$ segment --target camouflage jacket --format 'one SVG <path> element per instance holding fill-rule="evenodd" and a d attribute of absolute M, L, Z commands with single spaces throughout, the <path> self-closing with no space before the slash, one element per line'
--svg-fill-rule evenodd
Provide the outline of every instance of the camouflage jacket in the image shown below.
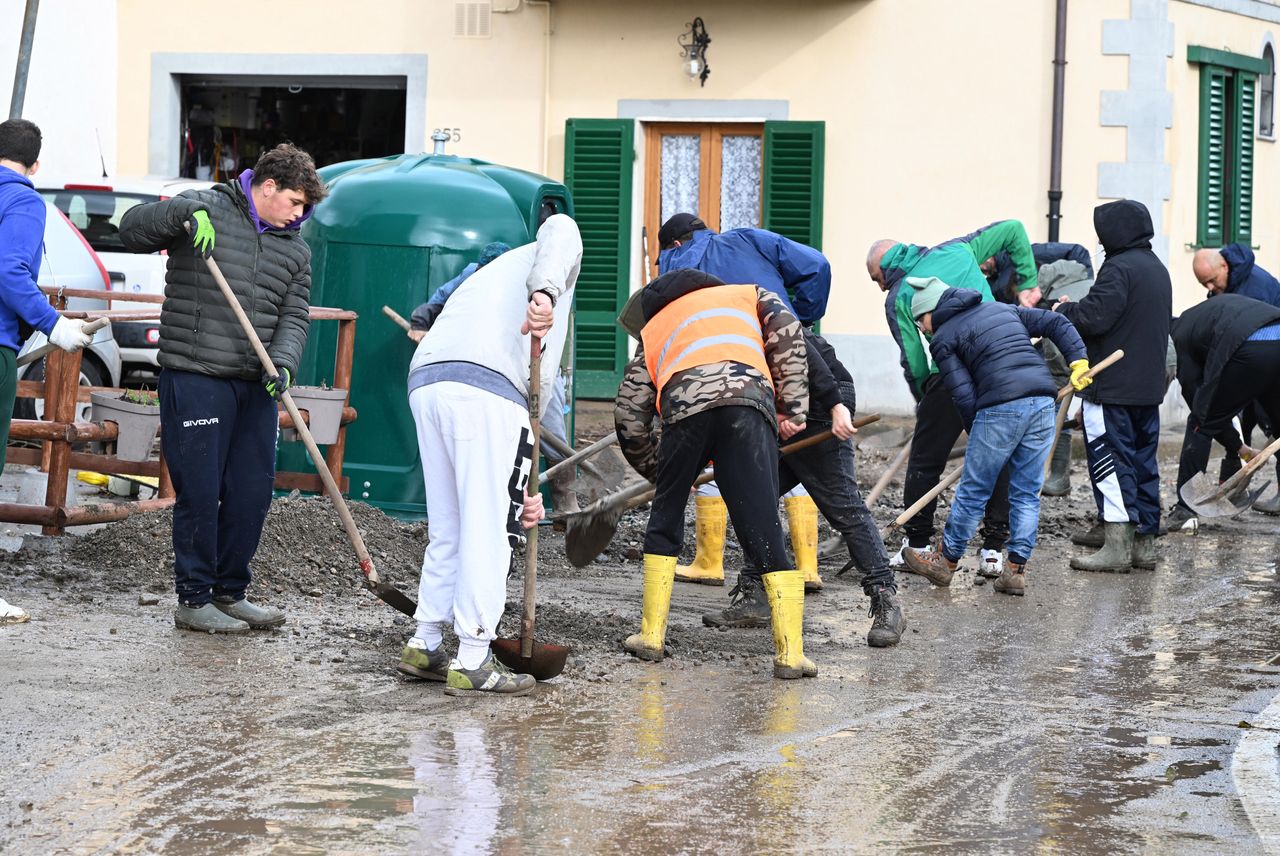
<path fill-rule="evenodd" d="M 614 418 L 622 452 L 634 469 L 651 482 L 657 479 L 657 438 L 654 422 L 660 411 L 662 424 L 670 424 L 717 406 L 748 406 L 756 408 L 774 424 L 776 414 L 803 422 L 808 408 L 807 351 L 800 323 L 775 294 L 757 287 L 757 311 L 764 337 L 765 352 L 773 386 L 756 370 L 736 362 L 720 362 L 702 365 L 676 374 L 664 385 L 661 402 L 657 402 L 656 387 L 646 366 L 643 344 L 627 365 L 615 402 Z"/>

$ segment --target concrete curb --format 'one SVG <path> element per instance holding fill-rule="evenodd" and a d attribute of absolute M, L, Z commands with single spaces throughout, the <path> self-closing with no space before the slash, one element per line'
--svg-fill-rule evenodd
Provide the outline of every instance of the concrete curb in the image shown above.
<path fill-rule="evenodd" d="M 1245 731 L 1232 756 L 1231 770 L 1237 793 L 1266 852 L 1280 855 L 1280 751 L 1280 693 L 1252 721 L 1253 728 Z"/>

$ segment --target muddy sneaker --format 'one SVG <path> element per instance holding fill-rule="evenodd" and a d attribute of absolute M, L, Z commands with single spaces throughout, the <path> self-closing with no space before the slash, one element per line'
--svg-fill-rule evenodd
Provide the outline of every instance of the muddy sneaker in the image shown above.
<path fill-rule="evenodd" d="M 890 647 L 898 644 L 906 625 L 902 615 L 901 605 L 895 592 L 886 588 L 882 588 L 872 595 L 869 613 L 873 618 L 873 623 L 867 635 L 867 644 L 871 647 Z"/>
<path fill-rule="evenodd" d="M 402 654 L 396 669 L 399 673 L 418 679 L 445 682 L 447 678 L 449 659 L 441 644 L 433 651 L 426 649 L 425 644 L 417 639 L 411 639 L 402 650 Z"/>
<path fill-rule="evenodd" d="M 24 623 L 30 620 L 30 615 L 24 610 L 5 601 L 4 599 L 0 598 L 0 625 Z"/>
<path fill-rule="evenodd" d="M 243 598 L 238 600 L 227 600 L 215 598 L 214 607 L 226 615 L 244 622 L 254 629 L 268 629 L 278 627 L 285 623 L 285 614 L 281 610 L 270 607 L 259 606 Z"/>
<path fill-rule="evenodd" d="M 730 591 L 731 605 L 720 612 L 704 614 L 702 618 L 704 625 L 711 627 L 750 628 L 771 626 L 771 610 L 760 578 L 740 574 L 736 586 Z"/>
<path fill-rule="evenodd" d="M 889 561 L 889 567 L 899 568 L 904 566 L 905 562 L 904 553 L 913 549 L 918 552 L 927 553 L 933 550 L 932 544 L 917 548 L 911 548 L 908 539 L 904 538 L 900 549 Z"/>
<path fill-rule="evenodd" d="M 1198 528 L 1198 516 L 1188 508 L 1181 505 L 1176 505 L 1165 517 L 1165 523 L 1169 531 L 1182 531 L 1195 532 Z"/>
<path fill-rule="evenodd" d="M 478 693 L 489 693 L 515 696 L 524 695 L 532 691 L 536 685 L 536 681 L 532 676 L 525 674 L 517 674 L 498 661 L 491 652 L 479 668 L 472 670 L 464 669 L 456 657 L 448 663 L 445 693 L 452 696 L 465 696 Z"/>
<path fill-rule="evenodd" d="M 934 584 L 940 587 L 949 587 L 958 564 L 947 559 L 940 550 L 919 550 L 912 548 L 905 548 L 904 553 L 905 565 L 904 570 L 924 577 Z"/>
<path fill-rule="evenodd" d="M 180 604 L 175 610 L 174 619 L 176 628 L 200 632 L 234 634 L 242 634 L 250 631 L 250 625 L 244 621 L 233 617 L 221 611 L 211 603 L 193 607 Z"/>
<path fill-rule="evenodd" d="M 1015 596 L 1025 596 L 1025 565 L 1010 563 L 993 585 L 993 589 L 999 593 Z"/>
<path fill-rule="evenodd" d="M 995 579 L 1000 577 L 1004 570 L 1003 558 L 1000 550 L 990 549 L 981 549 L 980 554 L 980 561 L 977 572 L 981 576 L 988 579 Z"/>

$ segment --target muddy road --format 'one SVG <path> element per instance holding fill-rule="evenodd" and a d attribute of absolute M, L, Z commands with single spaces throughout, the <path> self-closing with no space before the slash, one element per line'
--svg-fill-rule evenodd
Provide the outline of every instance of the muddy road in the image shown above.
<path fill-rule="evenodd" d="M 257 595 L 288 610 L 289 623 L 279 631 L 225 639 L 173 629 L 167 518 L 154 514 L 73 539 L 32 539 L 0 560 L 0 594 L 32 611 L 33 622 L 0 631 L 0 853 L 512 853 L 889 852 L 1258 853 L 1275 839 L 1280 816 L 1274 779 L 1280 715 L 1268 709 L 1280 688 L 1280 588 L 1277 520 L 1256 514 L 1160 539 L 1159 570 L 1122 576 L 1068 571 L 1069 532 L 1088 519 L 1089 492 L 1077 461 L 1073 496 L 1049 500 L 1025 599 L 998 596 L 966 569 L 947 591 L 901 576 L 908 631 L 898 649 L 867 649 L 867 601 L 853 579 L 833 577 L 843 558 L 824 565 L 826 591 L 806 598 L 806 651 L 820 666 L 818 679 L 783 683 L 770 678 L 771 638 L 767 630 L 716 631 L 702 627 L 699 615 L 724 603 L 728 590 L 676 584 L 666 662 L 646 665 L 621 653 L 620 640 L 639 626 L 641 512 L 628 517 L 608 553 L 582 571 L 564 563 L 562 537 L 543 528 L 539 636 L 575 647 L 567 672 L 526 699 L 451 699 L 436 685 L 402 680 L 393 669 L 412 624 L 361 590 L 337 521 L 319 499 L 277 499 L 257 563 Z M 356 516 L 385 575 L 412 592 L 426 531 L 361 508 Z M 860 451 L 861 481 L 869 487 L 894 450 Z M 883 524 L 901 495 L 895 485 L 876 514 Z M 509 600 L 519 601 L 519 574 L 510 580 Z"/>

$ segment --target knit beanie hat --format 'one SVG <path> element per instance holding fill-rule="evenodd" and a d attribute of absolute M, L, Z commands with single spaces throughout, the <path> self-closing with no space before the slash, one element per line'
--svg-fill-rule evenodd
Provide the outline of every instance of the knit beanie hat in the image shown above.
<path fill-rule="evenodd" d="M 911 307 L 912 317 L 918 319 L 923 315 L 933 311 L 936 307 L 942 295 L 950 287 L 937 277 L 907 277 L 906 283 L 916 289 L 916 293 L 912 300 Z"/>

